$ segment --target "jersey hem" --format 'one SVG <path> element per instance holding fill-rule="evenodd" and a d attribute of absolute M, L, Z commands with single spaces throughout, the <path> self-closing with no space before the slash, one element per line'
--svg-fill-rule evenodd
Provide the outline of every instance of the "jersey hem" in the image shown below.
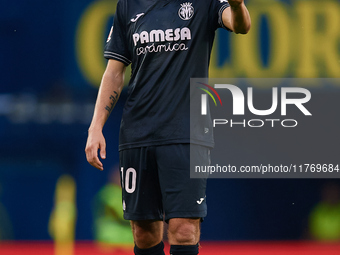
<path fill-rule="evenodd" d="M 168 221 L 173 218 L 203 218 L 207 216 L 207 211 L 205 208 L 204 210 L 196 211 L 187 211 L 175 212 L 165 213 L 165 218 L 164 216 L 165 221 Z"/>
<path fill-rule="evenodd" d="M 207 147 L 213 148 L 214 146 L 214 142 L 209 141 L 209 142 L 196 139 L 191 139 L 183 138 L 181 139 L 163 140 L 146 142 L 132 143 L 120 144 L 119 147 L 119 151 L 127 149 L 129 149 L 141 147 L 156 146 L 160 145 L 175 144 L 184 143 L 201 145 Z"/>
<path fill-rule="evenodd" d="M 125 220 L 157 220 L 163 220 L 163 216 L 162 215 L 154 214 L 146 214 L 128 213 L 124 212 L 124 214 L 123 216 Z"/>

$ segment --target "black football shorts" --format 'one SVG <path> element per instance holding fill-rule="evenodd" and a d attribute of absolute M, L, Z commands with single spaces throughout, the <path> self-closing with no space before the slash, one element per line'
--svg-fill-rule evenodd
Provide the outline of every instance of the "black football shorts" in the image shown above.
<path fill-rule="evenodd" d="M 205 217 L 207 213 L 206 196 L 206 183 L 207 179 L 190 179 L 190 145 L 193 151 L 191 153 L 192 157 L 196 157 L 202 165 L 208 165 L 210 161 L 210 153 L 209 148 L 203 146 L 186 144 L 172 144 L 166 145 L 133 148 L 120 151 L 120 168 L 123 201 L 124 218 L 128 220 L 163 220 L 163 214 L 166 221 L 172 218 L 201 218 Z"/>

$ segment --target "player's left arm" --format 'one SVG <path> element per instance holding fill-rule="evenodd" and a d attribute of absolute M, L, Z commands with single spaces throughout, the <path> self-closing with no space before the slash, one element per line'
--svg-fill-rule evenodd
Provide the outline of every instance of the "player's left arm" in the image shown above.
<path fill-rule="evenodd" d="M 229 0 L 230 8 L 226 8 L 223 12 L 222 16 L 222 20 L 224 25 L 231 30 L 236 33 L 246 34 L 250 30 L 251 24 L 251 19 L 247 8 L 244 3 L 244 0 Z"/>

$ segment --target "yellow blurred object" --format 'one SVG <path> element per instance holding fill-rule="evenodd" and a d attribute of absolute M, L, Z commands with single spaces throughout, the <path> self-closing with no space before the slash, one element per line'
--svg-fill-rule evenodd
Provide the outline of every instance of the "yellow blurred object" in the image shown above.
<path fill-rule="evenodd" d="M 253 0 L 246 3 L 252 19 L 252 27 L 247 36 L 230 36 L 230 39 L 226 39 L 226 31 L 216 31 L 215 41 L 212 52 L 209 70 L 210 76 L 216 78 L 231 77 L 260 78 L 314 78 L 319 77 L 338 78 L 340 67 L 339 32 L 340 14 L 340 2 L 336 0 L 328 0 L 324 1 L 310 0 L 281 1 L 275 0 Z M 83 12 L 78 22 L 75 47 L 77 54 L 78 65 L 85 79 L 95 87 L 99 86 L 102 75 L 105 70 L 106 62 L 103 57 L 104 47 L 103 40 L 109 33 L 109 28 L 105 28 L 105 24 L 111 24 L 118 0 L 98 0 L 91 3 Z M 125 79 L 126 85 L 132 72 L 127 70 Z M 254 85 L 262 89 L 267 88 L 261 83 Z M 263 29 L 264 19 L 267 23 L 267 31 Z M 263 31 L 269 35 L 265 41 L 263 37 Z M 309 83 L 310 88 L 317 85 Z M 228 50 L 231 56 L 227 55 Z"/>
<path fill-rule="evenodd" d="M 314 209 L 310 217 L 310 230 L 313 237 L 314 238 L 320 241 L 340 241 L 340 203 L 335 205 L 331 205 L 326 203 L 319 203 Z"/>
<path fill-rule="evenodd" d="M 323 241 L 340 241 L 340 187 L 338 183 L 328 182 L 323 185 L 321 195 L 322 199 L 314 208 L 311 212 L 309 218 L 309 229 L 311 237 L 316 240 Z"/>
<path fill-rule="evenodd" d="M 76 212 L 75 195 L 76 197 L 76 185 L 74 179 L 69 175 L 62 175 L 58 180 L 56 185 L 55 196 L 55 202 L 53 210 L 50 217 L 49 224 L 49 232 L 50 236 L 54 239 L 55 243 L 55 255 L 73 255 L 73 247 L 75 236 Z"/>

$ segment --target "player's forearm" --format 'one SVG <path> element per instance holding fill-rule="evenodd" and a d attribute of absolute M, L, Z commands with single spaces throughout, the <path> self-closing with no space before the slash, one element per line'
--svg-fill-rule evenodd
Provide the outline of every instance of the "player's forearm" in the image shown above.
<path fill-rule="evenodd" d="M 103 77 L 99 90 L 95 107 L 93 118 L 90 126 L 89 131 L 94 130 L 102 130 L 102 129 L 113 109 L 117 102 L 124 84 L 124 72 L 120 73 L 121 72 L 112 73 L 106 70 Z"/>
<path fill-rule="evenodd" d="M 251 19 L 248 11 L 243 1 L 240 3 L 234 3 L 231 1 L 229 1 L 231 10 L 231 22 L 232 30 L 236 33 L 246 34 L 250 30 L 251 24 Z"/>

